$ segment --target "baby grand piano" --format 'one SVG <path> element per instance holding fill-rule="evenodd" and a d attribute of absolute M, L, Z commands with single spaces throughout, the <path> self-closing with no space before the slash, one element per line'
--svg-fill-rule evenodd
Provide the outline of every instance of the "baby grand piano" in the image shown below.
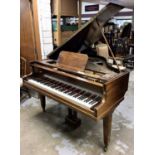
<path fill-rule="evenodd" d="M 32 69 L 32 73 L 24 77 L 24 86 L 25 86 L 38 92 L 40 97 L 41 105 L 44 112 L 46 103 L 45 100 L 45 95 L 67 106 L 68 108 L 68 114 L 66 117 L 66 121 L 78 126 L 81 121 L 77 116 L 77 112 L 83 113 L 85 115 L 97 121 L 101 119 L 103 120 L 104 146 L 104 151 L 106 151 L 109 142 L 111 129 L 112 119 L 112 114 L 115 109 L 123 99 L 128 87 L 129 72 L 126 70 L 121 70 L 117 64 L 117 67 L 112 67 L 104 57 L 98 56 L 96 50 L 91 46 L 98 43 L 98 41 L 102 41 L 102 36 L 101 29 L 108 20 L 117 13 L 124 7 L 111 3 L 104 8 L 93 18 L 86 24 L 82 27 L 70 38 L 63 44 L 50 53 L 47 60 L 39 61 L 33 61 L 31 64 Z"/>

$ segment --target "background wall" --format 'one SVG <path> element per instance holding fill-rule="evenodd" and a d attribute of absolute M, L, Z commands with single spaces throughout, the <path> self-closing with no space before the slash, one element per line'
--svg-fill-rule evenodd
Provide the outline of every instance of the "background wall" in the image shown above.
<path fill-rule="evenodd" d="M 50 0 L 38 0 L 38 11 L 39 21 L 40 37 L 41 47 L 42 59 L 46 59 L 46 57 L 53 49 L 53 45 L 52 32 L 51 15 Z"/>
<path fill-rule="evenodd" d="M 123 13 L 126 13 L 130 14 L 130 12 L 133 12 L 133 9 L 125 8 L 121 10 L 120 13 L 122 13 L 122 17 L 120 14 L 119 16 L 115 16 L 112 21 L 113 22 L 117 24 L 119 25 L 117 26 L 121 26 L 122 25 L 126 22 L 132 22 L 132 17 L 133 19 L 132 15 L 123 15 Z M 82 18 L 82 20 L 90 20 L 91 17 L 94 16 L 94 14 L 98 13 L 98 11 L 85 11 L 85 6 L 90 5 L 98 4 L 96 3 L 82 2 L 82 12 L 81 10 L 83 17 L 84 15 L 85 17 Z M 99 11 L 100 10 L 107 5 L 101 5 L 100 3 L 99 7 Z M 85 15 L 91 16 L 89 17 L 85 16 Z M 97 0 L 95 1 L 98 2 Z"/>

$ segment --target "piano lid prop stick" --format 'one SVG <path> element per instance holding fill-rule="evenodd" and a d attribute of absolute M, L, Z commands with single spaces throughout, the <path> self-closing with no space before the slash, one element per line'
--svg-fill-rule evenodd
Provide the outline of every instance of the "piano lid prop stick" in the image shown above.
<path fill-rule="evenodd" d="M 121 72 L 121 71 L 117 62 L 114 55 L 112 50 L 105 35 L 104 34 L 103 28 L 100 23 L 96 20 L 96 22 L 101 31 L 101 33 L 108 47 L 113 58 L 115 63 L 116 63 L 117 69 L 118 67 L 119 72 Z"/>
<path fill-rule="evenodd" d="M 113 58 L 115 63 L 116 63 L 117 69 L 118 67 L 119 72 L 121 72 L 121 71 L 117 62 L 114 55 L 112 50 L 105 35 L 104 34 L 103 28 L 101 24 L 96 20 L 96 22 L 101 31 L 101 33 L 108 47 Z"/>
<path fill-rule="evenodd" d="M 101 27 L 101 32 L 104 39 L 108 47 L 113 58 L 116 64 L 119 71 L 120 73 L 120 69 L 118 64 L 113 53 L 111 48 L 107 40 L 105 35 L 104 34 L 103 29 Z"/>

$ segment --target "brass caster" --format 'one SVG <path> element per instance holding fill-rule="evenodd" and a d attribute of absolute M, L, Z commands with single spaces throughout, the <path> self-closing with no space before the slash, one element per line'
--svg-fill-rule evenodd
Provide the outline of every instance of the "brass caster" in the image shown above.
<path fill-rule="evenodd" d="M 108 148 L 107 146 L 104 146 L 104 152 L 107 152 Z"/>

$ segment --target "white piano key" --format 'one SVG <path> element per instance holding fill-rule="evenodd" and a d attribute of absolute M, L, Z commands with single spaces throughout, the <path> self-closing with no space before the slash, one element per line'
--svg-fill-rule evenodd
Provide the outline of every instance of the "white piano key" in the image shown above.
<path fill-rule="evenodd" d="M 32 79 L 29 79 L 28 82 L 31 83 L 31 84 L 41 88 L 42 89 L 43 89 L 49 92 L 58 96 L 62 96 L 63 97 L 67 100 L 77 104 L 79 105 L 79 104 L 88 108 L 90 108 L 97 103 L 99 102 L 95 102 L 94 104 L 90 104 L 89 105 L 90 101 L 86 102 L 85 101 L 88 97 L 81 100 L 78 98 L 80 97 L 76 98 L 72 96 L 70 96 L 70 95 L 58 90 L 58 89 L 53 88 L 40 82 L 38 82 Z M 79 95 L 82 96 L 82 95 L 83 94 Z"/>

